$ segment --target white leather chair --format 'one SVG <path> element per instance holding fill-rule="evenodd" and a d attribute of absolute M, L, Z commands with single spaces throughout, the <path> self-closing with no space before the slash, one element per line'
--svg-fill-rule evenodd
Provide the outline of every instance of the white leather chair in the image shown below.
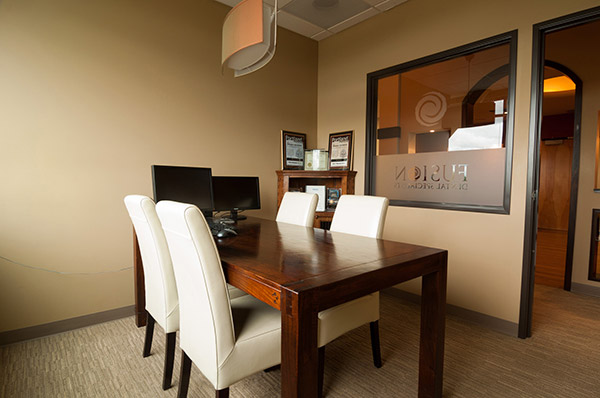
<path fill-rule="evenodd" d="M 342 195 L 339 200 L 335 210 L 331 225 L 330 230 L 379 239 L 382 237 L 389 200 L 385 197 L 350 195 Z"/>
<path fill-rule="evenodd" d="M 166 345 L 163 381 L 163 389 L 167 390 L 171 386 L 176 338 L 176 332 L 179 328 L 179 303 L 171 259 L 163 229 L 155 209 L 155 203 L 149 197 L 141 195 L 130 195 L 123 199 L 135 229 L 143 263 L 147 319 L 143 357 L 149 356 L 150 354 L 155 323 L 159 324 L 166 333 Z M 235 298 L 246 294 L 242 291 L 228 284 L 230 291 L 230 297 Z"/>
<path fill-rule="evenodd" d="M 325 351 L 325 345 L 347 332 L 368 323 L 370 324 L 372 352 L 374 365 L 379 369 L 382 365 L 381 360 L 378 323 L 379 317 L 379 291 L 360 298 L 323 311 L 318 314 L 319 320 L 319 394 L 322 395 Z M 382 236 L 385 219 L 389 202 L 387 198 L 370 196 L 342 195 L 339 200 L 331 223 L 330 232 L 340 232 L 380 239 Z"/>
<path fill-rule="evenodd" d="M 217 397 L 229 397 L 229 386 L 254 373 L 279 364 L 281 356 L 281 316 L 279 311 L 248 295 L 230 300 L 218 252 L 209 228 L 202 214 L 196 206 L 177 202 L 162 201 L 157 204 L 156 209 L 164 230 L 172 258 L 180 305 L 180 345 L 183 357 L 179 385 L 178 398 L 187 397 L 192 360 L 215 388 Z"/>
<path fill-rule="evenodd" d="M 318 196 L 316 194 L 297 192 L 285 192 L 276 217 L 276 222 L 282 222 L 310 227 L 312 227 L 314 223 L 314 215 L 318 200 Z"/>
<path fill-rule="evenodd" d="M 156 212 L 154 201 L 144 195 L 130 195 L 125 197 L 124 201 L 136 233 L 143 264 L 146 302 L 147 321 L 143 354 L 143 358 L 150 355 L 155 322 L 161 326 L 166 334 L 166 346 L 163 379 L 163 390 L 170 388 L 172 376 L 176 338 L 176 332 L 179 328 L 179 302 L 171 260 L 163 230 Z"/>

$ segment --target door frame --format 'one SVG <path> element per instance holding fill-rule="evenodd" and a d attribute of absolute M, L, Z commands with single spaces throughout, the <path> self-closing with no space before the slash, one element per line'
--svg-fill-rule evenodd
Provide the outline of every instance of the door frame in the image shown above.
<path fill-rule="evenodd" d="M 600 7 L 596 7 L 533 25 L 533 43 L 529 142 L 527 179 L 526 204 L 522 278 L 518 336 L 522 338 L 531 337 L 535 267 L 536 241 L 538 218 L 538 202 L 540 158 L 539 149 L 540 141 L 543 93 L 543 83 L 545 60 L 545 36 L 549 33 L 580 25 L 600 19 Z M 573 154 L 569 216 L 569 227 L 567 245 L 567 257 L 565 267 L 564 290 L 570 290 L 571 286 L 572 267 L 576 212 L 577 208 L 577 194 L 579 175 L 580 151 L 580 135 L 582 96 L 582 81 L 571 71 L 564 67 L 562 71 L 576 83 L 576 91 L 574 121 Z M 547 65 L 555 68 L 555 62 Z"/>

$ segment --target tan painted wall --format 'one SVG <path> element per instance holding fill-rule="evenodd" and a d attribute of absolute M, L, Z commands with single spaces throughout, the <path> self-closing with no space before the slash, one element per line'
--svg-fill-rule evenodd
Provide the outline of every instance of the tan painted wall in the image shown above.
<path fill-rule="evenodd" d="M 0 332 L 36 325 L 133 304 L 132 270 L 117 271 L 132 266 L 132 229 L 122 199 L 129 193 L 151 194 L 150 164 L 174 164 L 212 167 L 215 175 L 256 175 L 260 176 L 263 209 L 254 215 L 274 218 L 276 202 L 276 171 L 280 166 L 280 128 L 309 133 L 309 146 L 316 145 L 317 99 L 317 43 L 280 28 L 277 53 L 265 69 L 235 80 L 230 71 L 220 72 L 221 25 L 228 7 L 210 0 L 170 1 L 138 1 L 124 0 L 81 1 L 2 0 L 0 4 L 0 257 Z M 64 272 L 111 273 L 91 275 L 61 275 L 17 266 L 6 259 L 30 266 Z"/>
<path fill-rule="evenodd" d="M 551 1 L 542 0 L 493 2 L 473 0 L 413 0 L 320 42 L 319 53 L 318 143 L 321 148 L 326 146 L 328 134 L 335 131 L 356 130 L 355 169 L 359 171 L 357 178 L 357 192 L 362 192 L 364 172 L 366 93 L 366 77 L 367 73 L 422 57 L 491 36 L 518 29 L 517 81 L 511 205 L 510 215 L 499 215 L 399 207 L 390 208 L 384 233 L 385 238 L 445 248 L 449 250 L 448 302 L 459 306 L 513 322 L 518 322 L 522 261 L 528 141 L 532 40 L 532 28 L 533 24 L 573 12 L 600 5 L 597 0 Z M 419 283 L 409 283 L 404 288 L 417 292 Z"/>
<path fill-rule="evenodd" d="M 578 201 L 573 262 L 573 282 L 600 287 L 600 282 L 594 281 L 588 281 L 588 271 L 589 267 L 592 209 L 600 207 L 600 193 L 593 191 L 594 185 L 596 162 L 595 146 L 598 126 L 598 112 L 600 108 L 600 72 L 597 66 L 600 62 L 600 54 L 597 50 L 600 37 L 600 21 L 595 23 L 549 34 L 546 41 L 546 58 L 562 64 L 574 72 L 583 81 L 580 160 L 580 168 L 578 194 Z"/>

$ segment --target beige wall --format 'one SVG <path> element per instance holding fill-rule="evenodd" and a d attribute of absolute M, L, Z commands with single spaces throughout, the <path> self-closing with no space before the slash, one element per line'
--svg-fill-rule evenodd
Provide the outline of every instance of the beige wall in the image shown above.
<path fill-rule="evenodd" d="M 335 131 L 354 130 L 356 134 L 355 169 L 359 171 L 357 178 L 357 192 L 361 192 L 364 178 L 365 150 L 366 77 L 367 73 L 422 57 L 491 36 L 518 29 L 517 80 L 511 204 L 510 215 L 500 215 L 400 207 L 390 207 L 384 234 L 386 238 L 449 249 L 448 303 L 453 304 L 512 322 L 518 322 L 521 282 L 528 141 L 532 40 L 532 25 L 562 15 L 599 5 L 598 0 L 550 1 L 542 0 L 493 2 L 473 0 L 413 0 L 322 41 L 319 46 L 318 141 L 320 147 L 326 147 L 328 134 Z M 409 283 L 404 287 L 411 291 L 418 291 L 419 283 Z"/>
<path fill-rule="evenodd" d="M 280 128 L 309 133 L 309 146 L 316 145 L 317 101 L 317 43 L 280 28 L 276 56 L 263 70 L 235 80 L 230 71 L 220 72 L 221 25 L 228 8 L 212 0 L 168 1 L 148 1 L 4 0 L 0 2 L 0 176 L 0 332 L 74 317 L 133 304 L 132 269 L 118 270 L 132 266 L 132 230 L 122 199 L 129 193 L 151 194 L 150 164 L 174 164 L 212 167 L 215 175 L 256 175 L 260 176 L 263 209 L 254 214 L 274 218 L 276 202 L 276 171 L 280 166 Z M 11 262 L 68 273 L 90 273 L 94 275 L 62 275 L 19 266 Z"/>
<path fill-rule="evenodd" d="M 597 66 L 600 62 L 600 54 L 597 50 L 600 33 L 600 22 L 594 23 L 550 34 L 546 38 L 546 58 L 564 65 L 576 74 L 583 81 L 581 130 L 580 163 L 577 214 L 575 233 L 575 241 L 573 261 L 573 282 L 592 286 L 600 287 L 600 283 L 596 281 L 588 281 L 592 213 L 592 209 L 600 207 L 600 193 L 594 192 L 596 160 L 596 141 L 598 125 L 598 112 L 600 108 L 600 71 Z"/>

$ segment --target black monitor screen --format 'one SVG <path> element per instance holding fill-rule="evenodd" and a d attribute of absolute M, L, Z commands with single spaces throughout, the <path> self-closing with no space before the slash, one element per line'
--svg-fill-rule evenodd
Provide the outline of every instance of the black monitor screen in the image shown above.
<path fill-rule="evenodd" d="M 258 177 L 228 177 L 214 176 L 213 181 L 214 209 L 217 211 L 240 210 L 260 209 L 260 198 L 259 181 Z"/>
<path fill-rule="evenodd" d="M 210 168 L 204 168 L 172 166 L 152 165 L 153 189 L 155 203 L 162 200 L 171 200 L 179 202 L 194 204 L 205 213 L 212 212 L 213 207 L 212 186 L 212 173 Z"/>

